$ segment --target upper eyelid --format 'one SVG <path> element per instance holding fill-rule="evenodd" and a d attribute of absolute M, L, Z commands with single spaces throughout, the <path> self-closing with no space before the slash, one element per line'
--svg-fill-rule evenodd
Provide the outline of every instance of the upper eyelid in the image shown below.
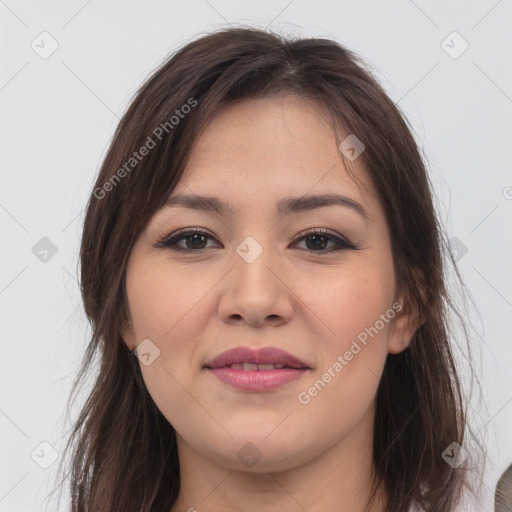
<path fill-rule="evenodd" d="M 217 237 L 211 233 L 208 229 L 199 227 L 192 227 L 190 228 L 181 228 L 173 232 L 163 236 L 160 240 L 169 240 L 175 237 L 182 237 L 191 234 L 199 233 L 200 234 L 205 234 L 217 240 Z M 305 236 L 312 234 L 317 234 L 317 233 L 339 238 L 343 239 L 346 238 L 342 235 L 337 234 L 337 233 L 326 228 L 306 228 L 298 233 L 293 239 L 296 240 Z"/>
<path fill-rule="evenodd" d="M 327 228 L 314 227 L 312 228 L 307 228 L 299 232 L 291 242 L 297 242 L 310 235 L 318 234 L 323 235 L 334 240 L 335 244 L 337 240 L 349 247 L 357 248 L 356 244 L 352 243 L 348 238 L 342 235 L 338 234 L 334 231 Z M 165 247 L 165 244 L 177 238 L 181 242 L 187 236 L 197 233 L 204 234 L 218 242 L 217 238 L 205 228 L 201 227 L 191 227 L 189 228 L 181 228 L 161 238 L 155 245 L 159 247 Z M 198 252 L 202 249 L 196 251 L 185 249 L 185 251 Z M 341 244 L 337 243 L 338 247 Z"/>

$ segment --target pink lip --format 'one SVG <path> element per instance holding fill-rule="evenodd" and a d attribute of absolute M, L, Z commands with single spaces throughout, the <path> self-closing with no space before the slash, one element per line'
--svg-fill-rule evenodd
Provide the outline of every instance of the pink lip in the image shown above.
<path fill-rule="evenodd" d="M 274 389 L 301 377 L 310 367 L 291 354 L 280 349 L 269 347 L 257 349 L 246 347 L 238 347 L 224 352 L 211 361 L 205 364 L 205 368 L 223 382 L 236 388 L 248 391 L 262 391 Z M 284 365 L 282 369 L 264 370 L 246 370 L 228 367 L 231 365 L 244 363 L 255 364 L 269 364 Z"/>
<path fill-rule="evenodd" d="M 289 367 L 307 369 L 309 366 L 294 356 L 283 350 L 272 347 L 253 348 L 247 347 L 237 347 L 223 352 L 218 356 L 204 365 L 208 368 L 220 368 L 234 364 L 242 363 L 265 364 L 282 364 Z"/>
<path fill-rule="evenodd" d="M 247 371 L 229 368 L 225 368 L 208 369 L 213 374 L 224 383 L 245 391 L 263 391 L 275 389 L 287 383 L 295 380 L 301 377 L 307 370 L 306 368 L 298 369 L 287 368 L 272 370 L 268 370 Z"/>

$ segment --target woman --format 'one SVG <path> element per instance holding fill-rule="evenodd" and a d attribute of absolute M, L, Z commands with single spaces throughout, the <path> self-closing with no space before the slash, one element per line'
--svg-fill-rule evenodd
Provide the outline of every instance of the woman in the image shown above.
<path fill-rule="evenodd" d="M 429 181 L 417 145 L 401 114 L 357 56 L 333 41 L 317 39 L 289 40 L 260 30 L 239 28 L 216 32 L 189 43 L 160 67 L 138 92 L 118 126 L 88 203 L 81 248 L 81 286 L 85 310 L 94 330 L 78 380 L 82 380 L 95 354 L 99 356 L 99 373 L 67 446 L 74 444 L 71 481 L 72 511 L 227 511 L 309 510 L 396 512 L 422 510 L 445 512 L 456 509 L 468 480 L 466 413 L 447 323 L 450 302 L 444 282 L 443 241 L 432 203 Z"/>

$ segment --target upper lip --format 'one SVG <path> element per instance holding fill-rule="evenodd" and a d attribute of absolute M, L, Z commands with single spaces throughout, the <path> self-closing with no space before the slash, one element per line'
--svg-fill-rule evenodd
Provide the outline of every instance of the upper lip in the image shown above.
<path fill-rule="evenodd" d="M 233 364 L 243 363 L 264 364 L 280 364 L 294 368 L 309 368 L 309 366 L 294 356 L 284 350 L 273 347 L 252 348 L 250 347 L 237 347 L 223 352 L 219 355 L 205 364 L 205 368 L 219 368 L 229 366 Z"/>

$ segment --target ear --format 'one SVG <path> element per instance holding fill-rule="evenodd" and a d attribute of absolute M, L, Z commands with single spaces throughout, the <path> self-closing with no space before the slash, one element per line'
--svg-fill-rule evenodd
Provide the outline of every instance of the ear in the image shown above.
<path fill-rule="evenodd" d="M 388 344 L 388 350 L 390 354 L 397 354 L 405 350 L 409 345 L 413 337 L 417 330 L 425 321 L 424 316 L 417 308 L 415 302 L 409 295 L 404 293 L 398 299 L 393 305 L 396 314 L 391 327 Z M 423 305 L 426 303 L 426 294 L 423 287 L 418 287 Z"/>
<path fill-rule="evenodd" d="M 125 343 L 132 352 L 136 349 L 137 343 L 137 339 L 134 331 L 133 324 L 131 318 L 132 317 L 127 294 L 126 285 L 126 273 L 122 281 L 122 292 L 124 297 L 125 311 L 125 318 L 123 321 L 121 329 L 121 335 Z"/>
<path fill-rule="evenodd" d="M 135 333 L 132 325 L 130 320 L 124 320 L 121 333 L 123 340 L 130 350 L 131 351 L 135 350 L 137 345 L 137 341 Z"/>

